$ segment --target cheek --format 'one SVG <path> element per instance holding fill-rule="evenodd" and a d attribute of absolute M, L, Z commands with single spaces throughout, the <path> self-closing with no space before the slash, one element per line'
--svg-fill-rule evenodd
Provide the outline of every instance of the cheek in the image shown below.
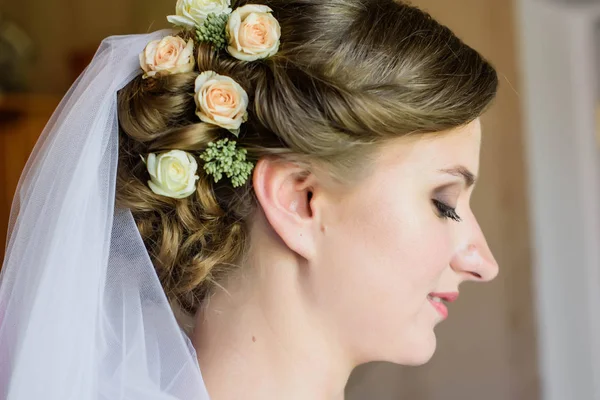
<path fill-rule="evenodd" d="M 374 260 L 373 268 L 376 272 L 371 283 L 373 291 L 380 291 L 389 305 L 408 318 L 419 310 L 428 293 L 435 289 L 438 280 L 449 260 L 447 249 L 449 242 L 445 227 L 433 212 L 429 204 L 406 201 L 401 206 L 384 204 L 371 214 L 371 223 L 364 225 L 365 252 L 362 257 L 368 257 Z"/>
<path fill-rule="evenodd" d="M 339 247 L 335 253 L 338 260 L 335 264 L 342 262 L 345 275 L 351 274 L 375 296 L 379 294 L 395 298 L 402 296 L 408 297 L 412 293 L 418 293 L 419 300 L 433 289 L 442 272 L 448 265 L 451 255 L 451 239 L 447 224 L 436 215 L 430 203 L 423 197 L 416 196 L 410 197 L 392 193 L 388 193 L 371 200 L 368 206 L 354 208 L 342 220 L 335 235 L 333 247 Z"/>
<path fill-rule="evenodd" d="M 379 358 L 389 355 L 389 345 L 397 349 L 415 341 L 410 337 L 430 335 L 436 313 L 427 302 L 427 294 L 436 289 L 437 284 L 451 257 L 449 230 L 445 222 L 439 219 L 426 199 L 421 197 L 409 198 L 391 195 L 371 199 L 369 207 L 351 208 L 328 233 L 327 244 L 323 252 L 325 259 L 318 263 L 324 265 L 320 273 L 321 286 L 318 291 L 326 304 L 320 306 L 331 311 L 341 333 L 355 348 L 360 347 L 365 358 L 377 357 L 377 352 L 381 351 Z M 387 202 L 385 198 L 402 201 Z"/>

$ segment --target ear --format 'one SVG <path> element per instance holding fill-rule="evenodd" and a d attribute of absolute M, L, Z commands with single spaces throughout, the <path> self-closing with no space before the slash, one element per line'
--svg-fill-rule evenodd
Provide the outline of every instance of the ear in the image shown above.
<path fill-rule="evenodd" d="M 316 241 L 321 230 L 321 213 L 317 206 L 317 202 L 320 190 L 315 175 L 310 173 L 305 169 L 295 164 L 278 159 L 270 158 L 261 158 L 256 165 L 253 174 L 253 184 L 256 196 L 271 227 L 291 250 L 306 259 L 313 259 L 317 246 Z"/>

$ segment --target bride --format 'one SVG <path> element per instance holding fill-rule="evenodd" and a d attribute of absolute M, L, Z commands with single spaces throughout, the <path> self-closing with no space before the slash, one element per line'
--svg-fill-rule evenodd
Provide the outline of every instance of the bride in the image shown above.
<path fill-rule="evenodd" d="M 0 286 L 0 398 L 14 400 L 131 399 L 342 399 L 347 379 L 355 366 L 377 360 L 415 366 L 428 362 L 436 347 L 435 326 L 448 317 L 448 304 L 456 300 L 463 281 L 487 282 L 499 270 L 468 203 L 478 173 L 481 130 L 479 118 L 496 95 L 497 77 L 492 65 L 420 9 L 392 0 L 266 0 L 259 4 L 225 0 L 178 0 L 174 15 L 167 17 L 176 29 L 141 35 L 106 38 L 90 65 L 65 96 L 43 133 L 23 173 L 14 204 Z"/>

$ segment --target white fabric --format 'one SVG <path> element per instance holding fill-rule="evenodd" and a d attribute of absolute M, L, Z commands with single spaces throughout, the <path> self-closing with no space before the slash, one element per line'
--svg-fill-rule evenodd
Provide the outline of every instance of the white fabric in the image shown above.
<path fill-rule="evenodd" d="M 79 400 L 96 399 L 125 400 L 208 399 L 193 348 L 177 324 L 129 210 L 114 210 L 114 202 L 118 147 L 117 92 L 140 72 L 138 55 L 149 41 L 167 35 L 171 31 L 161 31 L 154 34 L 110 37 L 103 42 L 90 65 L 65 96 L 42 134 L 22 175 L 12 209 L 6 255 L 0 279 L 0 399 L 17 400 Z"/>

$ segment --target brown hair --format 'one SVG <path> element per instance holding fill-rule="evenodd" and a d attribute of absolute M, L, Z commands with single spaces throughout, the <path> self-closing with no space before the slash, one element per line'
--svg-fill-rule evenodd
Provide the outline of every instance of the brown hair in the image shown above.
<path fill-rule="evenodd" d="M 409 134 L 433 133 L 465 125 L 480 116 L 494 97 L 497 89 L 497 75 L 492 66 L 445 27 L 417 8 L 395 0 L 264 0 L 281 26 L 281 48 L 275 56 L 255 62 L 238 61 L 224 52 L 217 53 L 206 43 L 196 47 L 199 71 L 211 70 L 232 77 L 247 91 L 250 99 L 249 120 L 243 124 L 238 143 L 247 149 L 250 161 L 271 155 L 306 164 L 323 163 L 339 180 L 347 180 L 365 164 L 366 155 L 386 140 Z M 208 293 L 244 257 L 248 243 L 248 222 L 256 206 L 251 181 L 236 190 L 225 182 L 216 184 L 199 168 L 200 179 L 195 194 L 185 199 L 177 200 L 156 195 L 147 187 L 148 173 L 139 155 L 171 149 L 203 151 L 209 142 L 230 135 L 226 130 L 201 122 L 195 114 L 194 83 L 198 71 L 154 79 L 136 78 L 119 93 L 121 144 L 118 175 L 117 205 L 131 209 L 168 297 L 189 312 L 194 312 Z M 244 5 L 247 1 L 238 1 L 233 7 Z"/>

